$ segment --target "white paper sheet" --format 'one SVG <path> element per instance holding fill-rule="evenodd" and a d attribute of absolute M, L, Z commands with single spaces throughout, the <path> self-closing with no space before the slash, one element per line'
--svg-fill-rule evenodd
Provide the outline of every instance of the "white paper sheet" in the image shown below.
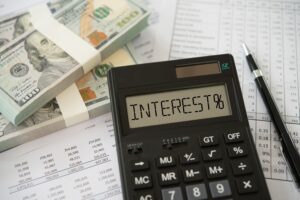
<path fill-rule="evenodd" d="M 0 189 L 1 199 L 6 200 L 14 199 L 31 200 L 43 200 L 45 199 L 54 200 L 73 199 L 71 200 L 84 199 L 100 200 L 105 199 L 118 200 L 122 199 L 118 166 L 112 122 L 110 113 L 81 124 L 62 130 L 42 138 L 33 141 L 13 149 L 0 154 Z"/>
<path fill-rule="evenodd" d="M 148 54 L 143 53 L 143 48 L 131 48 L 133 55 L 138 57 L 137 61 L 152 62 L 171 59 L 176 59 L 226 53 L 233 54 L 238 72 L 250 124 L 265 176 L 268 182 L 273 199 L 300 199 L 300 192 L 294 188 L 291 177 L 279 148 L 278 138 L 265 106 L 257 89 L 252 75 L 246 62 L 241 43 L 245 42 L 253 53 L 267 80 L 273 95 L 297 147 L 300 149 L 300 1 L 292 0 L 186 0 L 178 0 L 174 1 L 162 0 L 160 4 L 168 3 L 169 9 L 161 9 L 159 5 L 153 2 L 152 7 L 159 17 L 155 25 L 151 26 L 134 41 L 131 47 L 140 47 L 147 43 L 147 52 L 152 52 L 151 59 L 147 59 Z M 150 40 L 148 36 L 149 32 L 154 39 Z"/>
<path fill-rule="evenodd" d="M 21 12 L 24 10 L 29 8 L 30 7 L 39 3 L 45 2 L 49 2 L 51 0 L 1 0 L 0 3 L 0 18 L 3 16 L 10 15 L 13 13 Z"/>

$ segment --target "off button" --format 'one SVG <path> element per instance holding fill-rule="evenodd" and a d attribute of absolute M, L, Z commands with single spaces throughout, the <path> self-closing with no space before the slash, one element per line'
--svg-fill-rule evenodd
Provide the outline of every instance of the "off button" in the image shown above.
<path fill-rule="evenodd" d="M 242 136 L 241 132 L 231 132 L 229 133 L 225 133 L 224 135 L 226 144 L 227 143 L 234 143 L 243 141 L 243 134 Z"/>

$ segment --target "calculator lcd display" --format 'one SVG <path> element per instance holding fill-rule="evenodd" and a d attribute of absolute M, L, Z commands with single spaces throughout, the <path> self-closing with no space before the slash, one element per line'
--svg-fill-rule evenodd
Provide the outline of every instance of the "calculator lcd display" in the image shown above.
<path fill-rule="evenodd" d="M 192 88 L 150 94 L 126 97 L 126 102 L 129 124 L 129 128 L 136 128 L 149 126 L 166 124 L 180 122 L 203 119 L 227 116 L 232 114 L 226 85 L 222 84 L 223 85 L 217 85 L 204 87 Z"/>

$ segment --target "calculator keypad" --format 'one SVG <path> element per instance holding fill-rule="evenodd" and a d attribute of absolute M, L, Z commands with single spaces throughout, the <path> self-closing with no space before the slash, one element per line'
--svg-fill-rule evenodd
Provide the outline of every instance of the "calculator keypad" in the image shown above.
<path fill-rule="evenodd" d="M 178 154 L 174 153 L 170 150 L 170 154 L 157 156 L 154 160 L 138 159 L 131 160 L 131 170 L 133 174 L 134 188 L 137 194 L 134 199 L 145 200 L 152 200 L 156 199 L 154 195 L 162 197 L 157 199 L 170 200 L 181 200 L 185 199 L 190 200 L 214 199 L 223 198 L 231 199 L 235 189 L 239 195 L 257 192 L 258 190 L 257 184 L 252 175 L 254 172 L 248 157 L 248 152 L 244 142 L 244 138 L 241 132 L 235 132 L 231 133 L 227 133 L 219 137 L 215 135 L 205 136 L 198 138 L 199 144 L 199 151 L 190 151 L 188 150 Z M 147 192 L 147 190 L 153 190 L 153 185 L 158 183 L 160 190 L 159 195 L 152 192 Z M 234 182 L 228 178 L 228 175 L 233 176 Z M 156 171 L 156 174 L 151 174 L 150 171 Z M 155 165 L 149 165 L 154 161 Z"/>

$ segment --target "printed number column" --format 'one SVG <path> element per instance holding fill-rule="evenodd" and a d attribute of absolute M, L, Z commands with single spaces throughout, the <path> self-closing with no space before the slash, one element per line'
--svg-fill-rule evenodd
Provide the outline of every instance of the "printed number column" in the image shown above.
<path fill-rule="evenodd" d="M 299 123 L 299 119 L 297 116 L 299 112 L 299 105 L 298 88 L 300 85 L 298 85 L 297 62 L 297 52 L 296 29 L 296 16 L 295 7 L 294 3 L 285 3 L 283 11 L 284 31 L 284 82 L 285 90 L 284 88 L 285 94 L 285 121 L 289 123 Z"/>

